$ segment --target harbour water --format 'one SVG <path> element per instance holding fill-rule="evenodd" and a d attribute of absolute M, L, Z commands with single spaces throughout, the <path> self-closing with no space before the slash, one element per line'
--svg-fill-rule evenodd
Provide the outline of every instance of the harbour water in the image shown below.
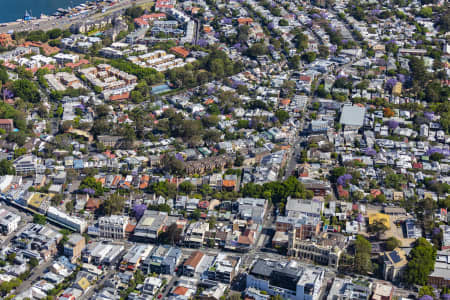
<path fill-rule="evenodd" d="M 41 14 L 51 15 L 56 12 L 58 8 L 62 8 L 73 7 L 86 2 L 86 0 L 1 0 L 0 19 L 0 23 L 15 21 L 24 17 L 26 10 L 34 17 L 39 18 Z"/>

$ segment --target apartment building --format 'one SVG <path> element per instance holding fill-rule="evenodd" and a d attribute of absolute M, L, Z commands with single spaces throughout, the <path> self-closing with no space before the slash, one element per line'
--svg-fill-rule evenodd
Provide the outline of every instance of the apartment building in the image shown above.
<path fill-rule="evenodd" d="M 0 209 L 0 228 L 1 232 L 5 235 L 8 235 L 16 230 L 21 219 L 21 217 L 20 216 L 13 213 L 4 209 Z"/>
<path fill-rule="evenodd" d="M 208 223 L 200 222 L 196 222 L 191 224 L 190 224 L 187 230 L 186 231 L 184 239 L 184 243 L 187 247 L 198 248 L 202 246 L 203 245 L 206 232 L 209 231 L 209 225 Z"/>
<path fill-rule="evenodd" d="M 240 256 L 233 256 L 222 253 L 219 253 L 208 270 L 208 279 L 221 282 L 228 284 L 230 284 L 233 279 L 239 271 L 241 260 Z"/>
<path fill-rule="evenodd" d="M 2 129 L 6 131 L 7 133 L 12 131 L 14 128 L 14 123 L 13 119 L 0 119 L 0 129 Z"/>
<path fill-rule="evenodd" d="M 78 258 L 81 257 L 81 254 L 86 244 L 85 242 L 85 238 L 81 235 L 76 233 L 77 234 L 74 234 L 70 235 L 68 240 L 64 245 L 63 251 L 65 256 L 70 259 L 71 263 L 75 263 Z"/>

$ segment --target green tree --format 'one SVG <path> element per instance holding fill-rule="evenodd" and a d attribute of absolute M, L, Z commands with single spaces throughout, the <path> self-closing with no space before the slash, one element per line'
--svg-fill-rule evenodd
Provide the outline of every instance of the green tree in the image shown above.
<path fill-rule="evenodd" d="M 313 62 L 316 58 L 316 53 L 314 52 L 305 52 L 307 53 L 303 54 L 301 58 L 308 63 L 309 63 Z"/>
<path fill-rule="evenodd" d="M 125 199 L 124 197 L 119 195 L 120 194 L 112 194 L 102 203 L 104 213 L 107 215 L 118 214 L 122 212 L 125 206 Z"/>
<path fill-rule="evenodd" d="M 181 192 L 187 194 L 189 194 L 194 190 L 195 186 L 189 181 L 183 181 L 179 186 L 180 193 Z"/>
<path fill-rule="evenodd" d="M 29 80 L 25 79 L 20 79 L 13 82 L 12 88 L 15 94 L 22 99 L 26 101 L 28 101 L 32 103 L 38 103 L 40 100 L 40 95 L 37 87 L 36 84 Z"/>
<path fill-rule="evenodd" d="M 8 254 L 6 258 L 7 261 L 11 264 L 13 264 L 16 257 L 16 253 L 14 252 L 9 254 Z"/>
<path fill-rule="evenodd" d="M 167 204 L 163 203 L 165 204 L 151 205 L 150 204 L 147 208 L 150 210 L 160 211 L 167 212 L 169 215 L 171 212 L 171 207 Z"/>
<path fill-rule="evenodd" d="M 385 245 L 387 251 L 391 251 L 395 249 L 396 248 L 401 246 L 401 242 L 396 238 L 395 237 L 391 237 L 386 240 Z"/>
<path fill-rule="evenodd" d="M 13 165 L 12 161 L 11 161 L 4 159 L 0 161 L 0 174 L 1 176 L 6 175 L 14 175 L 15 173 L 15 169 Z"/>
<path fill-rule="evenodd" d="M 45 225 L 46 223 L 46 217 L 39 214 L 34 214 L 33 219 L 33 223 L 39 224 L 41 225 Z"/>
<path fill-rule="evenodd" d="M 179 229 L 176 223 L 172 223 L 168 228 L 167 226 L 167 230 L 161 234 L 159 238 L 163 243 L 168 244 L 174 245 L 178 243 L 181 239 L 181 229 Z"/>
<path fill-rule="evenodd" d="M 199 220 L 201 215 L 201 212 L 198 208 L 194 210 L 191 215 L 192 219 L 197 220 Z"/>
<path fill-rule="evenodd" d="M 420 288 L 418 295 L 420 297 L 422 297 L 426 295 L 433 296 L 431 297 L 435 298 L 434 289 L 433 287 L 426 285 Z"/>
<path fill-rule="evenodd" d="M 371 262 L 370 255 L 372 247 L 370 242 L 362 236 L 358 235 L 355 242 L 355 247 L 354 268 L 355 272 L 365 275 L 366 274 L 372 270 L 372 264 Z"/>
<path fill-rule="evenodd" d="M 216 222 L 216 218 L 215 216 L 211 216 L 209 219 L 209 227 L 210 229 L 214 229 Z"/>
<path fill-rule="evenodd" d="M 103 186 L 102 188 L 102 183 L 96 180 L 94 177 L 90 176 L 83 179 L 83 180 L 80 184 L 79 190 L 88 189 L 93 189 L 95 192 L 95 196 L 98 197 L 103 195 L 104 191 Z"/>
<path fill-rule="evenodd" d="M 9 76 L 5 68 L 4 67 L 0 67 L 0 82 L 4 84 L 9 80 Z"/>
<path fill-rule="evenodd" d="M 428 275 L 434 270 L 434 266 L 436 257 L 436 249 L 424 238 L 419 238 L 416 242 L 415 246 L 411 251 L 409 255 L 409 260 L 405 274 L 405 279 L 407 283 L 412 284 L 426 285 L 428 279 Z"/>
<path fill-rule="evenodd" d="M 425 7 L 421 8 L 421 9 L 418 14 L 420 14 L 418 15 L 425 18 L 429 18 L 432 17 L 433 11 L 432 12 L 432 7 L 429 6 Z"/>
<path fill-rule="evenodd" d="M 39 260 L 37 258 L 33 257 L 31 259 L 30 257 L 29 264 L 32 267 L 30 268 L 34 268 L 39 265 Z"/>
<path fill-rule="evenodd" d="M 282 124 L 287 120 L 289 119 L 289 113 L 287 111 L 280 109 L 275 112 L 275 116 L 277 117 L 281 124 Z"/>

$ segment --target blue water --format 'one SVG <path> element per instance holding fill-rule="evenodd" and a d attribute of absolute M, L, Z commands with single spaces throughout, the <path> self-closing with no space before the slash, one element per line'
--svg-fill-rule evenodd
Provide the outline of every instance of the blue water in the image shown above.
<path fill-rule="evenodd" d="M 1 7 L 0 12 L 0 23 L 8 22 L 23 18 L 25 11 L 31 12 L 33 17 L 39 17 L 42 13 L 48 15 L 55 13 L 58 8 L 62 8 L 73 7 L 86 2 L 86 0 L 17 0 L 13 1 L 7 0 L 0 0 Z"/>

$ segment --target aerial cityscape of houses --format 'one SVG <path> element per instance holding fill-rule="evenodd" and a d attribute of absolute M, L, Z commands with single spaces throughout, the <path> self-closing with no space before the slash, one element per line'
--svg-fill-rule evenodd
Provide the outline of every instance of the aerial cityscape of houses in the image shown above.
<path fill-rule="evenodd" d="M 367 300 L 450 300 L 450 4 L 442 0 L 329 0 L 297 1 L 109 0 L 101 3 L 93 2 L 57 12 L 49 29 L 43 30 L 42 20 L 24 20 L 0 26 L 0 175 L 0 299 L 103 300 L 195 299 L 312 300 Z"/>

